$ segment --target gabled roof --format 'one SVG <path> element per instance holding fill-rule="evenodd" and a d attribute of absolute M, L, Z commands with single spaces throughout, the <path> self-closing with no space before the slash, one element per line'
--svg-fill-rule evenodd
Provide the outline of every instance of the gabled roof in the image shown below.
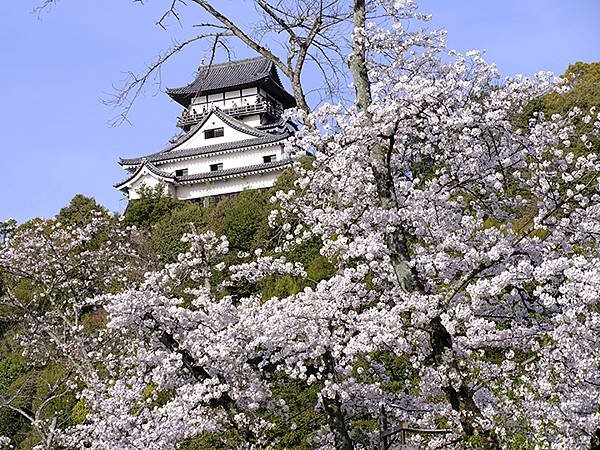
<path fill-rule="evenodd" d="M 132 180 L 145 168 L 146 168 L 152 173 L 156 175 L 161 178 L 169 180 L 175 180 L 174 175 L 166 172 L 159 169 L 150 162 L 145 162 L 139 166 L 130 176 L 120 182 L 115 184 L 114 187 L 118 189 Z"/>
<path fill-rule="evenodd" d="M 142 164 L 144 161 L 157 162 L 186 157 L 203 155 L 208 154 L 273 143 L 280 141 L 290 136 L 289 132 L 276 134 L 271 133 L 251 127 L 240 121 L 229 116 L 218 109 L 213 109 L 204 119 L 174 140 L 169 146 L 155 153 L 141 157 L 126 159 L 120 159 L 119 164 L 125 166 Z M 181 149 L 177 150 L 177 147 L 189 140 L 209 119 L 213 115 L 215 115 L 228 125 L 241 132 L 251 136 L 253 138 L 236 141 L 193 148 Z"/>
<path fill-rule="evenodd" d="M 203 66 L 199 68 L 196 78 L 193 82 L 185 86 L 177 88 L 167 88 L 166 92 L 171 98 L 187 108 L 194 96 L 211 94 L 229 90 L 260 86 L 280 100 L 286 108 L 297 106 L 295 100 L 284 88 L 274 63 L 269 59 L 261 56 L 247 59 Z"/>
<path fill-rule="evenodd" d="M 218 108 L 213 108 L 199 124 L 198 128 L 200 128 L 203 124 L 207 122 L 211 115 L 215 115 L 225 123 L 238 131 L 258 137 L 262 137 L 268 134 L 266 132 L 248 125 L 242 121 L 230 116 L 222 111 Z"/>
<path fill-rule="evenodd" d="M 121 159 L 119 164 L 123 166 L 128 166 L 141 164 L 146 161 L 156 163 L 181 158 L 198 156 L 228 151 L 280 142 L 289 136 L 289 134 L 283 135 L 268 135 L 264 137 L 248 139 L 226 143 L 217 144 L 201 147 L 183 149 L 177 150 L 163 151 L 144 157 L 128 159 Z"/>

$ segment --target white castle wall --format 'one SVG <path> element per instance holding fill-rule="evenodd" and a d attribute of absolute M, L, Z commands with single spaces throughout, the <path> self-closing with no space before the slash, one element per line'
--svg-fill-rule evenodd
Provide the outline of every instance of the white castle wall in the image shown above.
<path fill-rule="evenodd" d="M 186 141 L 177 147 L 177 149 L 184 149 L 201 147 L 209 145 L 238 141 L 254 137 L 230 127 L 218 117 L 216 115 L 212 115 L 206 123 L 191 137 Z M 204 131 L 206 130 L 224 127 L 224 136 L 206 139 L 204 136 Z"/>
<path fill-rule="evenodd" d="M 283 144 L 275 143 L 255 148 L 242 148 L 217 154 L 210 154 L 190 157 L 185 159 L 169 162 L 154 162 L 157 169 L 166 174 L 174 175 L 177 170 L 187 169 L 187 175 L 192 175 L 211 172 L 210 166 L 214 164 L 222 164 L 222 170 L 258 165 L 264 163 L 264 156 L 276 155 L 275 160 L 281 160 L 283 156 Z M 268 188 L 272 186 L 283 169 L 258 174 L 242 175 L 216 180 L 209 180 L 177 185 L 170 183 L 168 179 L 164 180 L 165 194 L 181 199 L 192 199 L 238 192 L 248 189 Z M 235 142 L 255 138 L 253 134 L 248 134 L 231 127 L 217 116 L 212 114 L 205 124 L 183 143 L 176 147 L 173 151 L 210 146 L 218 144 Z M 145 166 L 136 177 L 125 185 L 131 200 L 140 198 L 139 190 L 141 186 L 155 187 L 161 184 L 161 177 L 151 172 Z M 260 91 L 256 88 L 239 91 L 233 91 L 223 94 L 210 95 L 205 98 L 206 102 L 217 102 L 220 95 L 224 102 L 235 100 L 238 93 L 247 97 L 256 96 Z M 205 138 L 204 131 L 214 128 L 224 128 L 224 133 L 223 137 Z M 260 115 L 246 117 L 246 123 L 251 126 L 260 124 Z"/>
<path fill-rule="evenodd" d="M 221 180 L 207 181 L 199 184 L 187 185 L 181 185 L 176 187 L 175 196 L 179 199 L 189 199 L 240 192 L 246 189 L 252 189 L 267 188 L 273 186 L 277 178 L 281 171 L 276 171 L 260 174 L 254 174 L 249 176 L 232 178 Z"/>
<path fill-rule="evenodd" d="M 159 169 L 168 173 L 172 173 L 180 169 L 188 169 L 188 175 L 210 172 L 210 164 L 223 163 L 223 170 L 259 164 L 263 164 L 263 156 L 276 154 L 277 160 L 281 160 L 283 151 L 281 143 L 262 148 L 252 149 L 241 149 L 236 151 L 214 155 L 207 155 L 191 158 L 187 160 L 170 162 L 165 164 L 156 164 Z"/>
<path fill-rule="evenodd" d="M 201 113 L 216 107 L 222 109 L 226 109 L 256 104 L 260 97 L 267 98 L 276 103 L 281 103 L 274 99 L 264 90 L 255 87 L 241 90 L 227 91 L 222 93 L 199 96 L 195 98 L 190 106 L 190 113 Z"/>
<path fill-rule="evenodd" d="M 209 180 L 197 183 L 175 186 L 165 183 L 161 183 L 164 188 L 164 194 L 180 199 L 191 199 L 240 192 L 246 189 L 258 189 L 272 187 L 283 169 L 275 171 L 236 177 L 218 180 Z M 140 190 L 142 186 L 154 188 L 161 184 L 160 180 L 149 175 L 141 175 L 131 186 L 129 192 L 129 200 L 140 199 Z"/>

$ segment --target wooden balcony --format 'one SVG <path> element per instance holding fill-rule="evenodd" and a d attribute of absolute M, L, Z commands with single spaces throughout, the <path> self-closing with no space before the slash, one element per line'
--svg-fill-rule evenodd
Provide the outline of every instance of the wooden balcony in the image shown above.
<path fill-rule="evenodd" d="M 268 114 L 274 118 L 279 118 L 283 112 L 283 109 L 273 102 L 267 101 L 259 101 L 258 103 L 250 105 L 246 105 L 238 107 L 223 109 L 219 108 L 224 113 L 233 117 L 240 117 L 255 114 Z M 177 126 L 181 128 L 187 127 L 195 124 L 201 121 L 211 111 L 209 110 L 199 113 L 190 113 L 185 110 L 182 115 L 177 118 Z"/>

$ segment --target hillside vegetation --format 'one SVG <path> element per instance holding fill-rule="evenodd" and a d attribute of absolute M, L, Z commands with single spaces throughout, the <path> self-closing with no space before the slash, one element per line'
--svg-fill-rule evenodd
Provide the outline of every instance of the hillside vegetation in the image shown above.
<path fill-rule="evenodd" d="M 176 260 L 178 254 L 186 252 L 187 244 L 180 239 L 192 231 L 214 230 L 219 235 L 227 236 L 234 254 L 238 252 L 252 252 L 254 248 L 273 249 L 278 245 L 280 236 L 268 224 L 269 214 L 273 207 L 270 199 L 277 190 L 291 188 L 293 176 L 291 171 L 283 174 L 272 189 L 248 191 L 226 197 L 206 208 L 195 202 L 180 201 L 161 195 L 160 190 L 146 190 L 142 198 L 131 202 L 122 216 L 113 216 L 93 199 L 78 194 L 52 219 L 43 224 L 48 228 L 57 223 L 83 227 L 98 214 L 108 218 L 115 228 L 134 228 L 135 244 L 148 269 L 161 267 Z M 36 411 L 41 403 L 48 398 L 48 390 L 64 373 L 59 363 L 55 362 L 40 365 L 24 356 L 19 337 L 21 324 L 5 305 L 0 308 L 0 395 L 6 398 L 18 396 L 18 401 L 12 404 L 26 413 Z M 307 267 L 308 279 L 301 279 L 288 276 L 275 276 L 261 282 L 260 290 L 267 296 L 283 296 L 294 293 L 331 275 L 333 267 L 319 254 L 320 242 L 314 241 L 296 248 L 288 256 L 289 260 L 301 262 Z M 310 389 L 295 382 L 289 382 L 282 378 L 280 385 L 284 396 L 299 409 L 298 423 L 306 422 L 306 428 L 300 427 L 295 431 L 287 429 L 284 424 L 277 432 L 285 435 L 283 441 L 292 448 L 297 444 L 305 442 L 303 435 L 310 434 L 310 426 L 322 421 L 318 414 L 306 407 L 304 396 L 316 396 L 315 388 Z M 10 436 L 18 449 L 29 450 L 39 443 L 41 438 L 25 417 L 18 411 L 0 407 L 0 436 Z M 57 416 L 62 426 L 77 424 L 85 418 L 85 407 L 70 393 L 47 403 L 41 411 L 41 420 Z M 207 436 L 192 441 L 182 447 L 191 450 L 237 447 L 235 443 Z M 8 235 L 44 222 L 38 218 L 17 227 L 12 222 L 5 227 Z M 88 326 L 102 326 L 102 313 L 95 313 L 86 318 Z M 26 296 L 28 287 L 23 285 L 22 295 Z M 243 286 L 234 287 L 243 290 Z"/>
<path fill-rule="evenodd" d="M 279 191 L 289 191 L 296 188 L 292 171 L 283 174 L 272 189 L 247 191 L 220 200 L 207 208 L 195 202 L 180 201 L 161 195 L 159 190 L 146 190 L 140 200 L 132 201 L 122 216 L 112 215 L 93 199 L 78 195 L 51 220 L 34 219 L 18 226 L 12 222 L 0 224 L 0 247 L 6 236 L 37 236 L 41 241 L 52 239 L 57 230 L 85 228 L 100 218 L 108 223 L 95 230 L 93 239 L 72 247 L 69 255 L 82 260 L 69 268 L 68 278 L 74 282 L 50 300 L 38 301 L 47 281 L 24 277 L 9 267 L 0 266 L 0 297 L 8 295 L 6 287 L 11 282 L 11 294 L 23 304 L 30 304 L 33 312 L 47 319 L 70 313 L 69 289 L 79 289 L 82 296 L 91 297 L 122 292 L 129 284 L 141 283 L 147 271 L 157 272 L 184 258 L 190 244 L 181 239 L 190 232 L 214 231 L 217 236 L 227 236 L 230 252 L 220 257 L 227 266 L 234 265 L 240 255 L 253 254 L 258 247 L 267 255 L 284 255 L 289 263 L 302 263 L 307 275 L 301 277 L 293 272 L 262 277 L 258 280 L 238 279 L 211 293 L 219 299 L 229 296 L 234 299 L 256 296 L 266 300 L 273 297 L 284 298 L 308 288 L 315 289 L 320 281 L 334 277 L 336 258 L 327 258 L 321 254 L 323 243 L 319 237 L 313 237 L 287 249 L 283 247 L 289 230 L 269 225 L 270 214 L 276 207 L 271 198 Z M 40 444 L 44 436 L 31 424 L 32 420 L 63 428 L 85 423 L 90 410 L 76 395 L 80 386 L 72 380 L 68 365 L 53 357 L 54 347 L 23 341 L 23 336 L 33 336 L 31 322 L 23 323 L 21 314 L 8 303 L 0 306 L 0 436 L 9 436 L 17 449 L 28 450 Z M 263 406 L 253 413 L 273 424 L 266 435 L 281 448 L 308 449 L 320 429 L 328 425 L 323 409 L 315 408 L 319 393 L 326 385 L 322 380 L 312 383 L 269 367 L 268 375 L 273 397 L 282 400 L 290 420 L 284 420 Z M 570 92 L 560 94 L 555 93 L 536 99 L 516 121 L 525 127 L 535 110 L 547 115 L 568 113 L 575 105 L 584 109 L 600 105 L 600 64 L 575 63 L 564 74 L 571 86 Z M 379 368 L 380 381 L 373 383 L 386 394 L 402 395 L 415 389 L 421 381 L 410 360 L 388 351 L 370 352 L 368 360 L 358 358 L 351 367 L 344 368 L 351 378 L 369 384 L 375 376 L 367 370 L 371 366 Z M 228 430 L 222 433 L 206 433 L 186 440 L 182 448 L 189 450 L 240 448 L 244 445 L 244 433 Z M 76 313 L 79 328 L 90 332 L 106 327 L 106 313 L 102 308 L 87 304 Z M 379 425 L 372 415 L 359 413 L 352 416 L 349 428 L 354 440 L 366 446 L 368 442 L 367 434 L 374 433 Z M 581 138 L 586 124 L 579 122 L 571 137 L 576 154 L 598 154 L 598 137 Z M 134 251 L 98 259 L 91 268 L 85 267 L 85 252 L 101 252 L 123 242 Z M 528 424 L 523 424 L 522 433 L 503 437 L 506 448 L 519 449 L 536 448 L 527 438 Z M 166 390 L 156 393 L 156 388 L 149 383 L 145 400 L 160 405 L 169 400 L 171 393 Z M 504 357 L 503 350 L 488 349 L 478 362 L 501 362 Z M 174 291 L 186 301 L 194 301 L 187 288 L 194 285 L 186 278 Z M 516 214 L 524 222 L 537 212 L 529 204 Z M 524 364 L 534 357 L 531 353 L 517 352 L 513 359 Z M 483 441 L 471 435 L 468 445 L 472 448 L 486 448 Z M 215 287 L 224 275 L 215 269 L 209 275 Z M 485 225 L 489 231 L 499 224 L 493 217 L 485 217 Z M 371 288 L 376 282 L 370 272 L 365 274 L 364 286 Z M 356 310 L 362 312 L 371 306 L 367 301 Z M 448 425 L 443 419 L 434 425 L 442 428 Z M 510 391 L 508 397 L 516 402 L 517 394 Z M 541 230 L 536 237 L 542 240 L 546 237 Z M 63 268 L 59 265 L 55 268 L 58 274 Z M 432 404 L 441 400 L 430 397 Z M 32 267 L 34 276 L 39 268 Z"/>

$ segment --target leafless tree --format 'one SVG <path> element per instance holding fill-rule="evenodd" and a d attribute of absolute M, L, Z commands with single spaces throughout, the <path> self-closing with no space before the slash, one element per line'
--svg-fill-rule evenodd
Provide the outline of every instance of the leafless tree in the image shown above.
<path fill-rule="evenodd" d="M 115 92 L 105 103 L 118 109 L 119 113 L 116 123 L 126 122 L 134 102 L 149 84 L 160 83 L 160 71 L 166 62 L 192 45 L 202 42 L 208 43 L 208 65 L 214 63 L 219 53 L 224 53 L 230 60 L 236 41 L 272 60 L 280 71 L 288 78 L 299 109 L 306 114 L 310 111 L 308 96 L 315 95 L 317 104 L 324 99 L 341 98 L 349 83 L 346 56 L 349 52 L 352 27 L 352 6 L 347 1 L 333 0 L 252 0 L 255 12 L 250 22 L 243 24 L 229 16 L 218 8 L 219 2 L 214 0 L 169 0 L 168 5 L 155 23 L 164 30 L 173 21 L 183 26 L 184 9 L 190 7 L 189 3 L 198 6 L 204 13 L 205 21 L 184 28 L 191 36 L 173 44 L 170 48 L 162 52 L 139 73 L 128 72 L 120 85 L 115 87 Z M 39 13 L 57 4 L 60 0 L 44 0 L 35 10 Z M 318 81 L 308 88 L 304 85 L 307 70 L 316 74 Z M 144 3 L 143 0 L 131 0 L 135 3 Z"/>

